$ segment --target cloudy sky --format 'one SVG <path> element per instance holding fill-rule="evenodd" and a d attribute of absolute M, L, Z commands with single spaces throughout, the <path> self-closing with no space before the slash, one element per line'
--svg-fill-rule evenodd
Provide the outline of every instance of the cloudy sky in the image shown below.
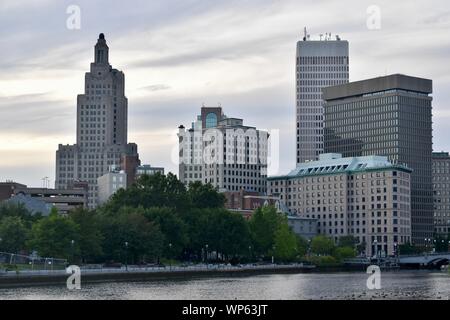
<path fill-rule="evenodd" d="M 328 32 L 339 35 L 350 42 L 350 81 L 358 80 L 393 73 L 400 73 L 434 79 L 434 150 L 450 150 L 450 6 L 447 0 L 408 1 L 354 0 L 350 1 L 300 0 L 98 0 L 94 1 L 30 0 L 0 0 L 0 181 L 13 180 L 33 186 L 41 186 L 41 177 L 48 176 L 53 184 L 55 152 L 59 144 L 75 143 L 76 95 L 83 92 L 84 75 L 93 59 L 93 47 L 100 32 L 105 33 L 110 49 L 110 62 L 114 67 L 124 71 L 126 76 L 126 94 L 129 100 L 129 141 L 138 143 L 142 161 L 177 173 L 177 168 L 172 160 L 172 151 L 176 145 L 176 128 L 181 124 L 189 126 L 198 113 L 201 105 L 216 106 L 220 101 L 227 116 L 242 117 L 246 124 L 260 128 L 280 130 L 281 157 L 280 174 L 295 167 L 295 101 L 294 64 L 296 43 L 303 36 L 303 29 L 306 25 L 313 38 Z M 81 9 L 81 29 L 67 29 L 67 7 L 75 4 Z M 381 11 L 381 28 L 373 31 L 367 27 L 367 7 L 377 5 Z"/>

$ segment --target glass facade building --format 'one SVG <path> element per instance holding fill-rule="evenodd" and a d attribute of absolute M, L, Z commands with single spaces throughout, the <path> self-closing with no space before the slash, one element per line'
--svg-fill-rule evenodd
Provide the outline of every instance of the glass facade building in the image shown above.
<path fill-rule="evenodd" d="M 323 89 L 325 104 L 325 119 L 324 142 L 325 152 L 340 153 L 347 157 L 375 155 L 386 156 L 392 163 L 405 165 L 412 169 L 411 180 L 411 206 L 412 242 L 419 245 L 424 244 L 425 240 L 433 237 L 433 200 L 432 177 L 432 96 L 432 81 L 425 79 L 396 74 L 327 88 Z"/>

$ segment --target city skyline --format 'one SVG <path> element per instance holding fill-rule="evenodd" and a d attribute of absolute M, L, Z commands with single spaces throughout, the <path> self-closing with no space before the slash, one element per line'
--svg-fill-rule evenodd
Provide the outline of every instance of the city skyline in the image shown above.
<path fill-rule="evenodd" d="M 449 150 L 450 144 L 444 140 L 450 132 L 445 126 L 450 116 L 446 108 L 450 95 L 445 89 L 450 83 L 444 61 L 450 50 L 450 41 L 445 38 L 446 28 L 450 23 L 450 13 L 438 13 L 439 1 L 424 2 L 412 9 L 381 0 L 381 30 L 369 30 L 366 25 L 368 1 L 355 2 L 352 12 L 333 4 L 297 3 L 293 1 L 256 1 L 207 4 L 200 1 L 174 1 L 170 10 L 165 2 L 136 8 L 111 4 L 109 12 L 97 17 L 102 8 L 101 1 L 94 4 L 79 0 L 81 11 L 81 30 L 70 30 L 66 28 L 68 2 L 57 3 L 49 0 L 37 5 L 3 1 L 0 8 L 2 42 L 0 88 L 0 117 L 9 120 L 0 127 L 0 150 L 4 156 L 0 160 L 0 180 L 11 179 L 28 185 L 39 186 L 44 175 L 54 182 L 54 147 L 60 143 L 75 143 L 76 95 L 83 90 L 83 76 L 91 59 L 91 48 L 100 32 L 105 33 L 113 50 L 109 60 L 128 76 L 125 93 L 129 100 L 129 140 L 138 143 L 142 162 L 166 167 L 168 171 L 178 173 L 178 166 L 171 161 L 173 148 L 177 148 L 176 127 L 192 117 L 203 103 L 213 107 L 220 101 L 228 113 L 248 120 L 260 129 L 280 129 L 281 154 L 280 173 L 285 173 L 295 167 L 295 48 L 306 25 L 313 39 L 331 30 L 350 42 L 350 82 L 395 73 L 403 73 L 433 79 L 435 88 L 433 93 L 434 151 Z M 8 22 L 18 11 L 29 24 L 25 25 Z M 118 11 L 130 21 L 124 29 L 116 20 Z M 26 44 L 34 50 L 22 50 Z M 323 17 L 323 22 L 317 23 L 317 17 Z M 41 24 L 42 19 L 47 19 L 49 23 Z M 400 20 L 399 15 L 410 19 Z"/>

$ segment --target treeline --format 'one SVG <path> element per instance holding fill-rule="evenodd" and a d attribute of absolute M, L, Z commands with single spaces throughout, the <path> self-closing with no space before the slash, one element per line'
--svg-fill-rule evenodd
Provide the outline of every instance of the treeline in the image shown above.
<path fill-rule="evenodd" d="M 279 262 L 297 261 L 308 259 L 311 255 L 330 257 L 332 262 L 356 255 L 354 242 L 335 245 L 332 239 L 320 236 L 309 242 L 293 233 L 288 224 L 286 216 L 278 213 L 273 206 L 258 208 L 248 222 L 240 214 L 231 212 L 225 209 L 225 197 L 208 184 L 194 183 L 187 188 L 171 173 L 167 175 L 157 174 L 150 176 L 143 176 L 132 186 L 125 190 L 119 190 L 105 205 L 94 210 L 76 209 L 67 216 L 61 216 L 54 209 L 48 217 L 32 215 L 22 207 L 4 204 L 0 206 L 0 251 L 14 253 L 30 253 L 35 250 L 42 257 L 64 258 L 76 263 L 102 263 L 107 262 L 150 263 L 159 262 L 163 259 L 186 261 L 211 261 L 244 262 L 260 260 L 271 260 L 272 256 Z"/>

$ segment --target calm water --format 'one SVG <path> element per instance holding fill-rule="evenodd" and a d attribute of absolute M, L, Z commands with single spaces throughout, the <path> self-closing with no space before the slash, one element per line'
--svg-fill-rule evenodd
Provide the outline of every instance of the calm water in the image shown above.
<path fill-rule="evenodd" d="M 144 300 L 197 299 L 201 300 L 214 299 L 222 300 L 247 299 L 277 300 L 294 299 L 441 299 L 450 300 L 450 275 L 444 272 L 416 271 L 397 271 L 395 272 L 383 272 L 381 280 L 382 289 L 370 291 L 366 286 L 367 275 L 363 273 L 322 273 L 279 275 L 261 275 L 249 277 L 215 278 L 205 279 L 164 281 L 125 283 L 113 283 L 90 285 L 82 285 L 82 289 L 75 292 L 69 291 L 64 287 L 50 287 L 7 289 L 0 289 L 0 299 L 133 299 Z"/>

